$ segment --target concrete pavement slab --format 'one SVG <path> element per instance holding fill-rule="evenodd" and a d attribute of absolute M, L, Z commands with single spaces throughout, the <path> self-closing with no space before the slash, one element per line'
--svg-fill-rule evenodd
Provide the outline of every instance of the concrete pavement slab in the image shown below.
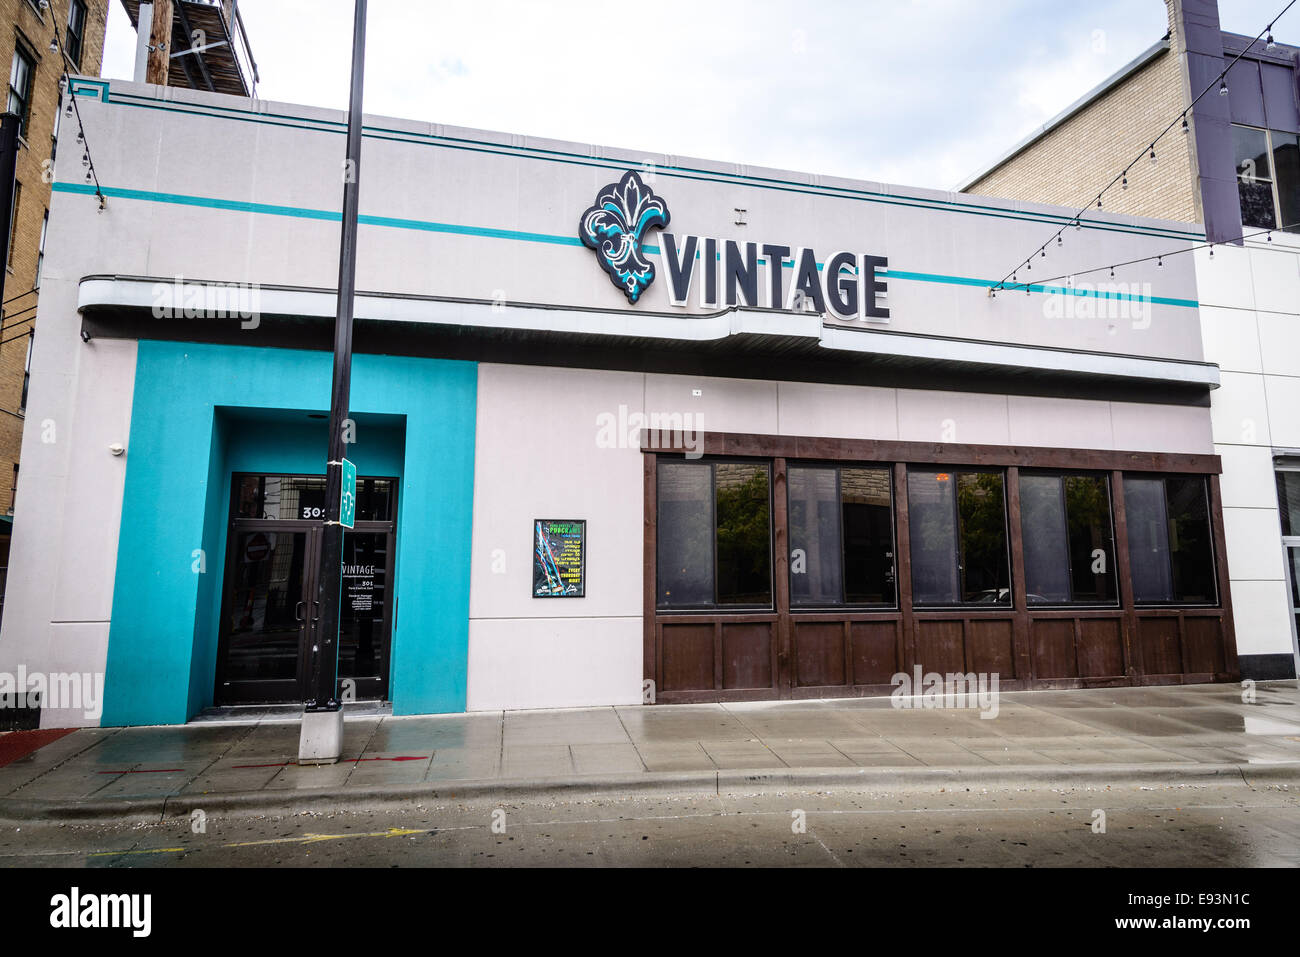
<path fill-rule="evenodd" d="M 730 781 L 763 788 L 775 782 L 836 782 L 869 772 L 879 781 L 896 781 L 909 774 L 1040 781 L 1092 775 L 1236 776 L 1264 780 L 1300 777 L 1300 702 L 1294 681 L 1258 684 L 1252 703 L 1234 685 L 1007 693 L 1001 697 L 997 717 L 982 718 L 978 709 L 895 708 L 890 697 L 645 707 L 624 706 L 539 712 L 495 712 L 395 718 L 374 712 L 346 716 L 343 760 L 336 766 L 297 767 L 298 724 L 267 716 L 245 723 L 207 721 L 189 726 L 75 731 L 0 769 L 0 813 L 39 814 L 42 807 L 72 814 L 148 812 L 197 798 L 209 806 L 258 806 L 339 800 L 395 799 L 445 788 L 498 794 L 522 788 L 685 787 L 716 791 Z"/>

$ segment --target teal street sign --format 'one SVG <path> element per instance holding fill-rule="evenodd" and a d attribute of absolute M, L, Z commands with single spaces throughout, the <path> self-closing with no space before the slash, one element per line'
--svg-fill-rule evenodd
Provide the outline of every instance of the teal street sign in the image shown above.
<path fill-rule="evenodd" d="M 354 528 L 356 507 L 356 484 L 357 472 L 355 464 L 344 458 L 342 462 L 342 477 L 340 505 L 340 524 L 344 527 L 350 529 Z"/>

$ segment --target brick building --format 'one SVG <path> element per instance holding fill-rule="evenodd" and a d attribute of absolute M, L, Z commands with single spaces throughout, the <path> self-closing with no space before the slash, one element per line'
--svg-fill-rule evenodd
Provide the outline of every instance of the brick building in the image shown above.
<path fill-rule="evenodd" d="M 0 54 L 10 66 L 7 109 L 22 117 L 11 232 L 7 252 L 3 328 L 0 332 L 0 568 L 7 569 L 27 393 L 30 349 L 33 338 L 53 176 L 54 145 L 61 116 L 61 82 L 63 75 L 99 75 L 106 27 L 107 0 L 0 0 Z M 62 57 L 54 44 L 56 23 L 64 46 Z M 65 157 L 67 163 L 79 163 L 79 155 Z"/>

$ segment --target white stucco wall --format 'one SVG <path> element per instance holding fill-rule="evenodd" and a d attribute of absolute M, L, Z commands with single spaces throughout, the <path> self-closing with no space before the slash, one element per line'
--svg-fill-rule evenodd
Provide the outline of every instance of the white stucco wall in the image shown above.
<path fill-rule="evenodd" d="M 479 368 L 467 708 L 485 710 L 639 703 L 641 699 L 643 632 L 643 463 L 636 437 L 618 447 L 602 447 L 601 422 L 636 413 L 689 414 L 706 431 L 819 436 L 865 439 L 1209 453 L 1212 446 L 1208 419 L 1203 409 L 1143 404 L 708 377 L 583 370 L 483 363 Z M 587 520 L 586 597 L 578 599 L 532 599 L 531 531 L 538 518 Z"/>
<path fill-rule="evenodd" d="M 1296 647 L 1279 518 L 1273 456 L 1300 453 L 1300 236 L 1275 232 L 1271 244 L 1262 238 L 1248 240 L 1244 247 L 1218 246 L 1212 260 L 1207 249 L 1194 252 L 1206 359 L 1221 366 L 1221 387 L 1211 394 L 1214 448 L 1223 460 L 1222 487 L 1225 531 L 1239 654 L 1294 654 Z"/>

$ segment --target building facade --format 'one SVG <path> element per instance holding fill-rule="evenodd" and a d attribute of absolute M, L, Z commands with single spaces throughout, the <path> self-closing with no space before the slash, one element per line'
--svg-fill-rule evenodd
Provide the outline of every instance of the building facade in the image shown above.
<path fill-rule="evenodd" d="M 46 240 L 57 132 L 62 122 L 62 77 L 67 74 L 99 74 L 106 26 L 106 0 L 3 0 L 0 4 L 0 23 L 7 25 L 0 37 L 0 54 L 11 66 L 6 110 L 21 117 L 12 214 L 6 250 L 3 319 L 0 329 L 0 569 L 7 569 L 19 474 L 32 346 Z M 65 175 L 82 175 L 81 151 L 70 137 L 66 148 Z M 63 44 L 62 54 L 55 40 L 56 25 Z"/>
<path fill-rule="evenodd" d="M 1300 47 L 1221 32 L 1216 0 L 1168 0 L 1170 32 L 1140 57 L 958 188 L 967 193 L 1085 206 L 1114 175 L 1126 172 L 1128 186 L 1106 192 L 1105 207 L 1203 225 L 1212 247 L 1194 250 L 1206 358 L 1222 368 L 1222 382 L 1212 399 L 1215 449 L 1223 461 L 1224 515 L 1242 673 L 1255 678 L 1294 678 L 1300 656 L 1300 414 L 1300 87 Z M 1176 129 L 1158 142 L 1158 167 L 1125 164 L 1172 121 Z M 1211 91 L 1193 106 L 1193 101 L 1208 85 Z M 1234 60 L 1222 85 L 1217 78 Z"/>
<path fill-rule="evenodd" d="M 1201 241 L 1197 226 L 1108 212 L 1080 227 L 1039 284 L 990 297 L 988 285 L 1043 230 L 1070 221 L 1061 208 L 374 117 L 365 119 L 349 459 L 357 466 L 356 526 L 346 541 L 340 693 L 390 702 L 394 714 L 888 693 L 900 672 L 998 674 L 1002 690 L 1235 680 L 1239 672 L 1210 395 L 1221 377 L 1204 358 L 1194 263 L 1188 255 L 1143 270 L 1124 288 L 1046 281 L 1104 257 L 1132 258 Z M 102 213 L 76 178 L 57 181 L 30 408 L 49 429 L 25 434 L 32 503 L 15 533 L 16 570 L 0 635 L 0 673 L 104 675 L 99 715 L 51 698 L 38 702 L 41 725 L 180 723 L 209 706 L 300 700 L 314 624 L 313 579 L 322 500 L 345 121 L 340 112 L 153 86 L 82 79 L 74 84 L 109 205 Z"/>

